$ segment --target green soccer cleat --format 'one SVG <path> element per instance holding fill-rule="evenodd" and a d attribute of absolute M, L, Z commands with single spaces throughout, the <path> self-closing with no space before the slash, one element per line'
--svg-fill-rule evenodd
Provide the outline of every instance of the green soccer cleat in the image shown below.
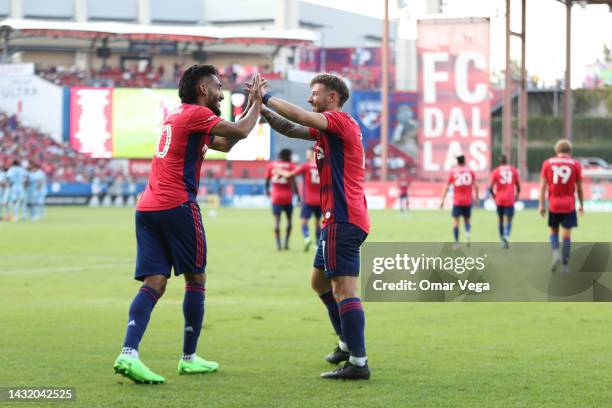
<path fill-rule="evenodd" d="M 153 372 L 137 358 L 123 355 L 120 355 L 116 360 L 114 364 L 114 371 L 119 374 L 139 384 L 161 384 L 165 382 L 165 378 Z"/>
<path fill-rule="evenodd" d="M 182 359 L 179 361 L 178 368 L 178 374 L 199 374 L 215 372 L 218 370 L 219 366 L 218 362 L 204 360 L 204 359 L 196 356 L 193 361 L 186 361 Z"/>

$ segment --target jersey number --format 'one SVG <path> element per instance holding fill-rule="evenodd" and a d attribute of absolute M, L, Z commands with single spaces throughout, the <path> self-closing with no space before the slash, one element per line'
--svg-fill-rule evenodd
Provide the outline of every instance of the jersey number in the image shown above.
<path fill-rule="evenodd" d="M 566 184 L 569 180 L 571 176 L 572 171 L 570 167 L 565 165 L 557 166 L 553 165 L 551 168 L 553 172 L 553 184 Z"/>
<path fill-rule="evenodd" d="M 513 175 L 512 171 L 508 170 L 503 170 L 499 172 L 500 176 L 500 181 L 499 179 L 500 184 L 512 184 L 513 176 Z"/>
<path fill-rule="evenodd" d="M 318 172 L 319 171 L 315 169 L 311 169 L 310 171 L 311 179 L 311 183 L 316 184 L 320 184 L 320 180 Z"/>
<path fill-rule="evenodd" d="M 169 150 L 171 142 L 172 136 L 171 125 L 167 124 L 163 128 L 157 144 L 155 152 L 155 156 L 159 158 L 164 158 L 167 154 Z"/>
<path fill-rule="evenodd" d="M 468 186 L 472 184 L 472 177 L 470 173 L 461 173 L 455 178 L 454 185 L 457 186 Z"/>

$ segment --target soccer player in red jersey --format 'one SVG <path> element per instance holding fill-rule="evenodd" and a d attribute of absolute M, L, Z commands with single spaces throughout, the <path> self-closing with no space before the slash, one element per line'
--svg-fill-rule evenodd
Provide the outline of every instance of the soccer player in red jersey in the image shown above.
<path fill-rule="evenodd" d="M 499 160 L 499 165 L 493 171 L 490 178 L 489 192 L 495 200 L 497 206 L 498 222 L 498 229 L 503 248 L 507 249 L 509 246 L 509 238 L 512 226 L 512 221 L 514 214 L 514 204 L 520 193 L 520 183 L 517 169 L 513 166 L 508 164 L 507 157 L 503 154 Z M 506 223 L 504 226 L 504 216 Z"/>
<path fill-rule="evenodd" d="M 320 238 L 322 209 L 321 211 L 320 184 L 320 180 L 316 163 L 314 156 L 313 150 L 309 149 L 306 152 L 307 161 L 301 165 L 289 175 L 292 177 L 299 175 L 303 175 L 303 182 L 302 205 L 300 215 L 302 225 L 302 232 L 304 239 L 304 251 L 307 252 L 309 250 L 312 243 L 308 226 L 308 222 L 312 215 L 314 215 L 315 221 L 316 238 L 317 246 Z"/>
<path fill-rule="evenodd" d="M 400 212 L 408 211 L 409 207 L 408 202 L 408 191 L 410 184 L 410 180 L 408 174 L 401 174 L 398 180 L 398 184 L 400 204 Z"/>
<path fill-rule="evenodd" d="M 284 211 L 287 221 L 283 248 L 288 251 L 289 247 L 289 239 L 292 227 L 293 197 L 294 192 L 297 196 L 299 202 L 299 195 L 296 184 L 294 179 L 289 177 L 291 173 L 297 166 L 291 162 L 292 151 L 288 149 L 282 149 L 279 153 L 279 160 L 270 162 L 267 167 L 265 175 L 266 181 L 266 194 L 271 197 L 272 207 L 275 224 L 274 229 L 276 244 L 279 251 L 281 250 L 280 229 L 281 216 Z"/>
<path fill-rule="evenodd" d="M 137 250 L 135 278 L 144 282 L 131 304 L 123 348 L 114 365 L 115 371 L 138 383 L 162 383 L 166 380 L 145 366 L 138 357 L 138 347 L 156 303 L 163 294 L 172 269 L 175 275 L 183 275 L 186 283 L 183 305 L 184 323 L 183 355 L 179 362 L 178 370 L 180 374 L 212 372 L 218 369 L 218 363 L 205 360 L 195 354 L 204 314 L 205 272 L 207 248 L 200 210 L 196 200 L 202 162 L 206 147 L 226 152 L 239 140 L 246 138 L 257 122 L 261 104 L 260 85 L 261 78 L 257 74 L 251 84 L 250 101 L 247 111 L 236 124 L 220 118 L 220 102 L 224 99 L 216 68 L 210 65 L 194 65 L 185 71 L 179 82 L 179 94 L 182 104 L 167 115 L 155 150 L 149 180 L 136 209 L 136 228 Z"/>
<path fill-rule="evenodd" d="M 262 114 L 272 128 L 288 137 L 315 141 L 314 153 L 320 179 L 321 203 L 323 218 L 321 242 L 314 260 L 311 282 L 313 290 L 318 294 L 325 305 L 334 328 L 339 337 L 339 344 L 335 351 L 326 357 L 326 361 L 335 364 L 346 361 L 345 365 L 335 370 L 321 374 L 322 378 L 333 379 L 370 379 L 370 370 L 367 364 L 364 332 L 365 318 L 358 290 L 358 279 L 360 267 L 360 247 L 369 232 L 370 225 L 365 196 L 365 158 L 360 127 L 349 114 L 340 110 L 349 97 L 348 87 L 340 77 L 328 74 L 321 74 L 314 77 L 310 83 L 311 91 L 308 102 L 312 107 L 312 113 L 268 93 L 261 98 L 268 108 L 262 107 Z"/>
<path fill-rule="evenodd" d="M 470 221 L 472 204 L 474 200 L 477 204 L 479 200 L 478 193 L 478 188 L 474 172 L 469 167 L 465 165 L 465 156 L 461 155 L 457 157 L 457 166 L 452 169 L 449 175 L 448 181 L 441 198 L 440 208 L 443 208 L 444 204 L 445 198 L 451 185 L 453 186 L 453 206 L 452 210 L 454 246 L 458 248 L 459 240 L 459 218 L 463 216 L 466 239 L 469 247 L 471 227 Z"/>
<path fill-rule="evenodd" d="M 546 212 L 545 205 L 545 198 L 548 191 L 548 224 L 550 228 L 550 239 L 553 255 L 551 269 L 554 273 L 562 260 L 562 273 L 568 273 L 571 244 L 571 229 L 578 226 L 575 205 L 575 196 L 577 192 L 579 203 L 578 210 L 581 216 L 583 212 L 582 170 L 580 162 L 570 157 L 571 145 L 568 140 L 562 139 L 555 144 L 556 156 L 545 160 L 542 165 L 541 172 L 539 203 L 539 212 L 543 218 Z M 559 226 L 561 226 L 563 243 L 561 254 L 559 250 Z"/>

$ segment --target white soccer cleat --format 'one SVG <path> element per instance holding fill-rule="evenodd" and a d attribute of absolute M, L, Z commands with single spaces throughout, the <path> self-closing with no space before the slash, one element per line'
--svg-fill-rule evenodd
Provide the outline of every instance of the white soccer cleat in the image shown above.
<path fill-rule="evenodd" d="M 552 255 L 551 268 L 551 272 L 556 272 L 557 269 L 561 262 L 561 257 L 560 252 L 557 248 L 557 250 L 553 250 Z"/>

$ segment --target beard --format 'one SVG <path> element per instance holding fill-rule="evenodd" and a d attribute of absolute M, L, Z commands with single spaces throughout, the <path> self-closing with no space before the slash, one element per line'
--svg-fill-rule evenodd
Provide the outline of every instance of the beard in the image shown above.
<path fill-rule="evenodd" d="M 215 102 L 209 105 L 208 108 L 217 116 L 221 116 L 221 111 L 218 106 L 216 100 Z"/>

